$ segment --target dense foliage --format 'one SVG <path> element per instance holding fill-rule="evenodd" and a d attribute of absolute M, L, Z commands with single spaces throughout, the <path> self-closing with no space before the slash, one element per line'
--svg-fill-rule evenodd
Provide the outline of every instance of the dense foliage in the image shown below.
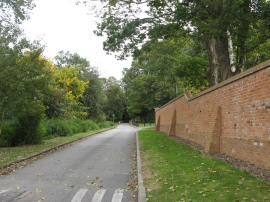
<path fill-rule="evenodd" d="M 113 93 L 113 97 L 110 93 L 111 88 L 106 79 L 99 78 L 99 74 L 95 68 L 90 67 L 89 62 L 87 62 L 88 66 L 81 66 L 78 64 L 67 64 L 58 67 L 50 61 L 42 56 L 42 49 L 38 48 L 34 46 L 25 50 L 15 46 L 9 49 L 7 54 L 1 60 L 0 78 L 1 86 L 0 90 L 1 102 L 0 104 L 1 120 L 0 146 L 14 146 L 24 144 L 33 144 L 41 142 L 42 138 L 57 135 L 70 135 L 79 132 L 84 132 L 91 129 L 97 129 L 104 123 L 107 118 L 112 121 L 121 119 L 122 105 L 124 99 L 112 102 L 112 98 L 115 98 L 118 94 L 122 97 L 123 93 L 119 84 L 115 82 L 115 86 L 119 91 Z M 112 117 L 112 112 L 107 108 L 110 108 L 110 102 L 116 105 L 115 111 L 116 117 Z M 72 56 L 68 51 L 65 55 L 72 61 Z M 80 57 L 81 60 L 86 60 Z M 88 120 L 92 119 L 96 121 Z"/>
<path fill-rule="evenodd" d="M 91 129 L 98 129 L 100 124 L 102 125 L 106 119 L 112 121 L 118 121 L 122 119 L 124 94 L 119 82 L 112 78 L 108 79 L 100 78 L 97 70 L 85 59 L 76 54 L 60 52 L 56 57 L 57 65 L 42 56 L 42 49 L 35 46 L 31 47 L 27 50 L 18 46 L 13 46 L 1 61 L 1 86 L 0 90 L 1 104 L 0 102 L 1 122 L 0 146 L 14 146 L 24 144 L 33 144 L 41 142 L 42 138 L 49 136 L 60 135 L 70 135 L 79 132 L 84 132 Z M 68 59 L 66 62 L 63 58 Z"/>
<path fill-rule="evenodd" d="M 190 91 L 195 93 L 205 89 L 208 84 L 206 72 L 207 60 L 204 54 L 199 54 L 197 53 L 200 48 L 190 39 L 183 38 L 177 40 L 169 39 L 165 39 L 161 41 L 151 41 L 143 45 L 140 51 L 137 51 L 132 67 L 124 70 L 124 76 L 123 80 L 127 101 L 127 111 L 132 118 L 138 116 L 145 122 L 153 121 L 154 108 L 160 106 L 161 106 L 186 91 Z"/>
<path fill-rule="evenodd" d="M 90 66 L 90 62 L 76 54 L 60 51 L 53 62 L 43 56 L 43 46 L 38 42 L 30 42 L 24 35 L 18 24 L 28 17 L 28 10 L 33 8 L 34 6 L 31 0 L 16 1 L 4 1 L 0 3 L 1 14 L 0 21 L 0 130 L 0 146 L 13 146 L 25 144 L 33 144 L 40 143 L 43 138 L 47 138 L 59 135 L 64 136 L 95 129 L 110 126 L 112 122 L 106 122 L 106 118 L 111 121 L 117 121 L 121 119 L 122 108 L 118 111 L 119 101 L 123 102 L 123 92 L 119 83 L 115 83 L 113 87 L 119 90 L 113 92 L 113 96 L 117 97 L 119 95 L 122 99 L 114 101 L 113 105 L 115 105 L 114 111 L 115 117 L 112 117 L 111 107 L 111 88 L 107 84 L 109 80 L 101 78 L 96 68 Z"/>
<path fill-rule="evenodd" d="M 106 36 L 104 43 L 104 50 L 110 53 L 114 52 L 121 60 L 129 56 L 133 56 L 133 63 L 131 68 L 125 70 L 123 79 L 127 102 L 127 111 L 131 118 L 138 116 L 145 120 L 153 113 L 153 108 L 161 106 L 184 91 L 199 92 L 210 86 L 215 85 L 242 71 L 270 58 L 269 52 L 270 22 L 269 24 L 270 1 L 266 0 L 186 0 L 148 0 L 144 1 L 138 0 L 118 0 L 114 1 L 100 0 L 100 20 L 97 25 L 96 36 Z M 90 1 L 81 1 L 85 3 Z"/>
<path fill-rule="evenodd" d="M 76 54 L 65 53 L 61 52 L 57 57 L 58 59 L 64 56 L 68 58 L 72 63 L 68 64 L 55 65 L 50 61 L 42 56 L 42 49 L 37 49 L 35 47 L 26 51 L 22 49 L 18 52 L 14 49 L 10 49 L 10 54 L 2 60 L 1 71 L 1 86 L 0 91 L 1 101 L 0 105 L 1 121 L 0 146 L 14 146 L 24 144 L 32 144 L 39 143 L 44 137 L 58 135 L 70 135 L 79 132 L 84 132 L 91 129 L 98 129 L 100 124 L 104 123 L 106 119 L 112 121 L 117 121 L 121 120 L 123 111 L 124 102 L 123 91 L 116 79 L 112 78 L 108 79 L 100 78 L 97 69 L 90 66 L 89 62 L 85 59 L 80 57 Z M 87 63 L 76 63 L 78 58 Z M 72 60 L 74 55 L 76 55 L 76 60 Z M 111 85 L 111 80 L 115 81 Z M 115 114 L 114 118 L 111 114 Z"/>
<path fill-rule="evenodd" d="M 108 79 L 101 78 L 97 68 L 91 66 L 90 62 L 76 53 L 60 51 L 52 62 L 43 56 L 43 46 L 38 42 L 31 42 L 24 36 L 23 32 L 18 26 L 23 20 L 28 18 L 28 11 L 34 7 L 32 0 L 11 1 L 5 0 L 0 2 L 0 145 L 14 145 L 39 143 L 44 138 L 53 135 L 67 135 L 77 132 L 76 126 L 83 131 L 105 121 L 128 121 L 132 119 L 145 122 L 153 121 L 154 108 L 163 105 L 180 94 L 187 91 L 197 93 L 230 77 L 269 58 L 270 36 L 270 2 L 266 0 L 217 0 L 213 1 L 187 0 L 177 1 L 149 0 L 145 1 L 133 0 L 101 1 L 100 21 L 95 32 L 98 36 L 106 35 L 108 39 L 104 43 L 104 49 L 108 52 L 118 52 L 120 60 L 132 54 L 133 60 L 130 69 L 124 69 L 122 83 L 112 77 Z"/>
<path fill-rule="evenodd" d="M 209 84 L 214 85 L 247 68 L 253 63 L 254 56 L 269 42 L 270 31 L 269 26 L 270 1 L 266 0 L 199 0 L 183 0 L 179 1 L 171 0 L 167 1 L 161 0 L 124 0 L 110 1 L 102 0 L 101 19 L 96 32 L 98 36 L 106 35 L 107 39 L 104 43 L 104 49 L 109 52 L 116 52 L 120 51 L 120 58 L 123 58 L 140 50 L 143 44 L 152 40 L 157 40 L 170 39 L 177 40 L 182 37 L 192 37 L 194 41 L 204 47 L 203 50 L 208 59 L 207 71 Z M 263 60 L 268 57 L 260 51 L 256 60 Z M 253 55 L 252 58 L 247 56 Z"/>

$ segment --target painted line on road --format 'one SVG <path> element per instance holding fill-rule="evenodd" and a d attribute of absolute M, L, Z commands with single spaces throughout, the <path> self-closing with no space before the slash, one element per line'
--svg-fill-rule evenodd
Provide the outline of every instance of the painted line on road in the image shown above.
<path fill-rule="evenodd" d="M 121 202 L 122 200 L 124 190 L 122 189 L 118 189 L 114 192 L 113 197 L 111 202 Z"/>
<path fill-rule="evenodd" d="M 9 191 L 10 190 L 0 190 L 0 194 L 2 194 Z"/>
<path fill-rule="evenodd" d="M 106 189 L 101 189 L 97 191 L 94 196 L 92 200 L 92 202 L 101 202 L 104 195 L 106 191 Z"/>
<path fill-rule="evenodd" d="M 80 189 L 73 198 L 71 202 L 81 202 L 82 199 L 88 190 L 89 189 Z"/>

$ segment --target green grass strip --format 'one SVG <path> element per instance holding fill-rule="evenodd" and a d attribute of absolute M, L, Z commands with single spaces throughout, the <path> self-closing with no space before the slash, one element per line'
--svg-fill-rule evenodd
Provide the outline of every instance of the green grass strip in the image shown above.
<path fill-rule="evenodd" d="M 47 140 L 43 140 L 43 144 L 33 145 L 27 145 L 23 146 L 15 147 L 0 148 L 0 168 L 8 164 L 12 163 L 21 159 L 23 159 L 36 154 L 61 145 L 67 143 L 77 140 L 81 138 L 89 136 L 93 134 L 107 130 L 108 128 L 104 128 L 106 129 L 101 129 L 87 132 L 83 133 L 79 133 L 71 136 L 65 136 L 57 137 Z"/>
<path fill-rule="evenodd" d="M 191 148 L 185 145 L 175 141 L 163 134 L 150 130 L 144 130 L 139 132 L 139 139 L 141 146 L 143 172 L 145 185 L 147 192 L 147 201 L 160 202 L 197 201 L 201 202 L 208 201 L 228 202 L 237 201 L 258 201 L 263 202 L 270 201 L 270 184 L 254 177 L 227 164 L 218 160 L 205 156 Z"/>
<path fill-rule="evenodd" d="M 155 125 L 155 123 L 147 123 L 143 124 L 145 123 L 141 123 L 140 122 L 139 127 L 150 127 L 148 126 L 154 127 Z"/>

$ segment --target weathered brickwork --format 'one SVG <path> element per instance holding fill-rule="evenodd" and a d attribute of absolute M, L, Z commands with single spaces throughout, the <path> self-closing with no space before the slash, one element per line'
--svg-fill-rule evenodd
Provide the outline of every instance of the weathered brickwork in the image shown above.
<path fill-rule="evenodd" d="M 156 110 L 156 130 L 180 137 L 199 144 L 204 147 L 206 152 L 211 153 L 223 153 L 239 159 L 248 161 L 258 166 L 270 168 L 270 60 L 265 62 L 229 79 L 197 95 L 193 96 L 189 94 L 182 95 L 160 108 Z"/>

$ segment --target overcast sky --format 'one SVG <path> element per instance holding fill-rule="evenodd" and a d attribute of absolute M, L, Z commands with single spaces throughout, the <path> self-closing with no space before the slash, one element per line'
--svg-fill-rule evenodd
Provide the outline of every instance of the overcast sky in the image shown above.
<path fill-rule="evenodd" d="M 44 56 L 52 59 L 60 50 L 69 51 L 72 53 L 76 53 L 90 61 L 91 66 L 97 66 L 102 76 L 103 77 L 113 76 L 120 80 L 122 76 L 122 71 L 124 67 L 130 67 L 131 59 L 124 61 L 120 61 L 115 58 L 114 55 L 106 55 L 106 52 L 102 48 L 103 39 L 94 35 L 93 32 L 96 26 L 95 22 L 96 20 L 94 15 L 89 15 L 86 7 L 82 6 L 76 6 L 75 4 L 76 0 L 33 0 L 36 6 L 32 12 L 30 19 L 22 24 L 22 27 L 30 40 L 41 39 L 42 43 L 46 45 Z"/>

